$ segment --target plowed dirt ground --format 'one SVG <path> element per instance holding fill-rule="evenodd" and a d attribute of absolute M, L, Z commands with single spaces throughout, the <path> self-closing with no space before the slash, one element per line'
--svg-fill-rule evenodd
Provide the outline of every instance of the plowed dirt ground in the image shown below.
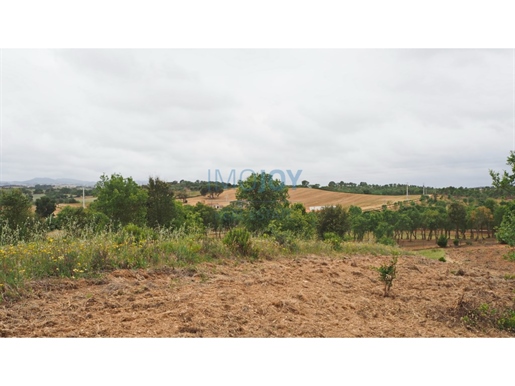
<path fill-rule="evenodd" d="M 467 328 L 460 319 L 464 308 L 486 303 L 514 308 L 515 264 L 502 258 L 508 247 L 500 245 L 448 248 L 446 263 L 417 256 L 403 256 L 399 258 L 398 273 L 389 297 L 383 297 L 383 287 L 374 268 L 390 260 L 386 256 L 354 256 L 337 258 L 308 256 L 251 262 L 229 262 L 201 265 L 195 270 L 164 269 L 151 271 L 118 270 L 105 275 L 104 279 L 86 280 L 55 279 L 32 283 L 32 293 L 17 301 L 0 305 L 0 336 L 7 337 L 506 337 L 514 335 L 494 328 Z"/>

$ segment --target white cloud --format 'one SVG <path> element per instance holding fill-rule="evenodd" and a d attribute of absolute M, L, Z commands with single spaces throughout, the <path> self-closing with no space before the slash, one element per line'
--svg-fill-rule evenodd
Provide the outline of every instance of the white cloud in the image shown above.
<path fill-rule="evenodd" d="M 331 180 L 378 183 L 408 182 L 437 186 L 474 186 L 490 184 L 489 169 L 502 170 L 511 145 L 513 122 L 513 56 L 510 50 L 118 50 L 3 50 L 3 180 L 21 180 L 36 177 L 66 177 L 96 181 L 100 174 L 118 172 L 144 181 L 150 175 L 159 175 L 167 179 L 207 179 L 208 170 L 277 169 L 303 170 L 302 178 L 325 184 Z"/>

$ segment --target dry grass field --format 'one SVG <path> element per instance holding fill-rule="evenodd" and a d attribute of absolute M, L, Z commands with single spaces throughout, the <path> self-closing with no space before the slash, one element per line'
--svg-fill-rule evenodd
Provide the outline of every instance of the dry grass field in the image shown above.
<path fill-rule="evenodd" d="M 390 205 L 396 202 L 407 200 L 405 195 L 398 196 L 376 195 L 356 194 L 348 193 L 332 192 L 323 190 L 306 188 L 298 188 L 294 189 L 289 189 L 289 201 L 292 203 L 303 203 L 307 210 L 311 207 L 316 206 L 335 205 L 340 204 L 345 207 L 350 207 L 351 205 L 360 206 L 363 210 L 380 209 L 382 205 Z M 209 205 L 217 205 L 221 207 L 229 205 L 231 201 L 236 200 L 236 189 L 230 189 L 223 192 L 218 198 L 212 199 L 201 196 L 189 198 L 187 204 L 194 205 L 199 202 Z M 412 196 L 412 199 L 417 198 L 419 196 Z"/>
<path fill-rule="evenodd" d="M 446 253 L 447 263 L 415 255 L 400 256 L 395 280 L 389 297 L 383 297 L 383 287 L 374 268 L 388 261 L 389 257 L 364 255 L 330 257 L 310 255 L 277 258 L 252 262 L 234 261 L 201 264 L 194 270 L 165 268 L 156 270 L 116 270 L 99 279 L 48 279 L 33 283 L 29 294 L 17 302 L 0 304 L 0 336 L 9 337 L 510 337 L 514 334 L 483 324 L 465 324 L 462 319 L 473 310 L 498 310 L 514 307 L 515 263 L 503 259 L 507 246 L 493 244 L 447 248 Z"/>
<path fill-rule="evenodd" d="M 82 198 L 75 198 L 80 202 L 74 203 L 64 203 L 58 204 L 55 213 L 54 211 L 54 215 L 57 215 L 64 207 L 68 206 L 76 208 L 83 207 Z M 86 196 L 85 199 L 85 205 L 87 206 L 96 199 L 96 197 L 90 196 Z"/>

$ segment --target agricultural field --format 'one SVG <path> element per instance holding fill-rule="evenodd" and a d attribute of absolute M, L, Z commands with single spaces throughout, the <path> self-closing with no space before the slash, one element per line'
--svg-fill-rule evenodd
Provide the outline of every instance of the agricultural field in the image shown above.
<path fill-rule="evenodd" d="M 302 203 L 309 212 L 309 207 L 332 205 L 341 205 L 345 207 L 350 207 L 351 205 L 358 206 L 365 210 L 379 209 L 384 205 L 390 206 L 396 202 L 407 200 L 406 195 L 398 196 L 374 195 L 335 192 L 317 189 L 305 188 L 290 189 L 288 191 L 290 203 Z M 188 199 L 188 204 L 193 205 L 200 202 L 206 205 L 224 207 L 230 204 L 230 202 L 236 200 L 236 189 L 228 189 L 222 193 L 219 197 L 211 199 L 206 197 L 201 196 L 193 197 Z M 412 196 L 411 199 L 419 200 L 419 196 Z"/>
<path fill-rule="evenodd" d="M 200 263 L 194 267 L 135 269 L 117 269 L 97 278 L 58 278 L 33 281 L 27 294 L 17 301 L 0 304 L 0 336 L 9 337 L 508 337 L 513 336 L 515 315 L 504 314 L 505 310 L 514 310 L 515 264 L 502 258 L 509 247 L 493 243 L 469 245 L 438 250 L 445 254 L 446 263 L 403 249 L 399 251 L 396 277 L 388 297 L 384 296 L 382 283 L 375 268 L 390 261 L 390 256 L 372 250 L 347 250 L 334 254 L 325 253 L 272 256 L 255 260 L 228 259 Z"/>
<path fill-rule="evenodd" d="M 56 211 L 55 209 L 54 215 L 57 215 L 61 211 L 67 206 L 75 208 L 79 208 L 83 206 L 82 197 L 76 199 L 80 202 L 74 203 L 65 203 L 57 204 Z M 86 207 L 94 201 L 95 201 L 96 197 L 92 196 L 85 196 L 84 200 L 85 202 Z"/>

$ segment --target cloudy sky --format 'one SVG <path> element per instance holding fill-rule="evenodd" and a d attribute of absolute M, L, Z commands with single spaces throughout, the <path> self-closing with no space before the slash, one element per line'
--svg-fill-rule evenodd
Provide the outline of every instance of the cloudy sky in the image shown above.
<path fill-rule="evenodd" d="M 489 169 L 502 170 L 513 144 L 514 116 L 514 55 L 512 50 L 402 49 L 165 49 L 158 50 L 71 49 L 3 49 L 2 54 L 2 181 L 31 179 L 35 177 L 68 178 L 96 181 L 102 173 L 118 173 L 143 181 L 154 175 L 166 180 L 206 180 L 218 170 L 226 182 L 233 168 L 237 179 L 244 170 L 302 170 L 299 180 L 326 185 L 329 181 L 424 184 L 428 186 L 486 186 L 491 184 Z"/>

